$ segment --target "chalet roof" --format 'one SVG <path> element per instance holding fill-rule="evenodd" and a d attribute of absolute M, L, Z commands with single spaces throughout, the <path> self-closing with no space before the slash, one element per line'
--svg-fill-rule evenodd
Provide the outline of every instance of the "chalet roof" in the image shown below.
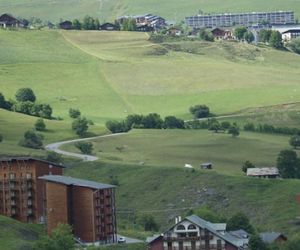
<path fill-rule="evenodd" d="M 277 176 L 279 175 L 279 171 L 278 168 L 274 167 L 266 167 L 264 168 L 248 168 L 247 171 L 247 176 L 272 176 L 276 175 Z"/>
<path fill-rule="evenodd" d="M 291 33 L 300 33 L 300 28 L 298 29 L 290 29 L 286 31 L 282 32 L 282 34 Z"/>
<path fill-rule="evenodd" d="M 64 21 L 58 24 L 61 25 L 72 25 L 72 22 L 67 20 L 65 21 Z"/>
<path fill-rule="evenodd" d="M 249 238 L 249 235 L 245 230 L 241 229 L 240 230 L 230 231 L 229 232 L 230 234 L 237 237 L 241 239 L 245 239 Z"/>
<path fill-rule="evenodd" d="M 0 18 L 0 22 L 19 22 L 19 20 L 18 20 L 14 17 L 12 15 L 8 14 L 4 13 L 6 14 L 1 15 Z"/>
<path fill-rule="evenodd" d="M 28 161 L 32 160 L 33 161 L 37 161 L 42 162 L 47 164 L 52 165 L 63 168 L 64 168 L 66 167 L 61 164 L 56 163 L 49 161 L 41 159 L 30 157 L 11 157 L 9 158 L 0 158 L 0 162 L 5 162 L 22 161 Z"/>
<path fill-rule="evenodd" d="M 260 233 L 260 238 L 261 238 L 263 242 L 268 243 L 272 243 L 277 239 L 280 237 L 282 237 L 286 239 L 286 238 L 282 233 L 276 232 L 263 232 L 265 233 Z"/>
<path fill-rule="evenodd" d="M 76 186 L 85 187 L 93 189 L 105 189 L 114 188 L 117 186 L 106 184 L 100 183 L 92 181 L 84 180 L 70 177 L 66 176 L 56 175 L 46 175 L 38 178 L 46 181 L 58 183 L 66 185 L 72 185 Z"/>

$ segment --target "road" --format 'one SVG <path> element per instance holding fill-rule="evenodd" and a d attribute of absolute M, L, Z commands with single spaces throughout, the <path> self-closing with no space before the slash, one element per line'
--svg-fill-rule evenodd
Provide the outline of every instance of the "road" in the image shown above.
<path fill-rule="evenodd" d="M 70 152 L 59 149 L 61 146 L 66 144 L 73 143 L 81 141 L 86 141 L 98 139 L 102 138 L 118 136 L 124 135 L 127 133 L 117 133 L 113 134 L 105 135 L 100 136 L 87 138 L 77 139 L 65 141 L 58 142 L 46 145 L 45 148 L 46 150 L 51 151 L 67 156 L 75 157 L 83 160 L 84 161 L 94 161 L 98 160 L 98 157 L 90 155 L 75 153 Z M 226 118 L 239 117 L 244 115 L 238 114 L 235 115 L 229 115 L 214 117 L 210 117 L 212 118 L 219 119 Z M 210 118 L 200 118 L 199 121 L 204 121 Z M 194 121 L 192 120 L 186 120 L 185 122 Z"/>

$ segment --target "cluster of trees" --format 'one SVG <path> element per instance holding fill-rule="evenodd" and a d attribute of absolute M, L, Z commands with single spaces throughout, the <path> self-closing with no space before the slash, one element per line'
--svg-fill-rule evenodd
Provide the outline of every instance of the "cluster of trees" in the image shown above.
<path fill-rule="evenodd" d="M 12 100 L 6 100 L 3 94 L 1 92 L 0 95 L 0 108 L 1 108 L 17 112 L 22 113 L 29 115 L 50 119 L 52 118 L 52 109 L 50 105 L 48 104 L 39 104 L 34 101 L 36 101 L 36 97 L 32 89 L 28 88 L 22 88 L 17 91 L 15 95 L 16 101 Z"/>
<path fill-rule="evenodd" d="M 93 148 L 93 144 L 91 142 L 79 141 L 75 143 L 75 147 L 80 150 L 83 154 L 92 154 Z"/>
<path fill-rule="evenodd" d="M 297 154 L 294 150 L 290 150 L 289 149 L 285 150 L 282 150 L 279 154 L 277 158 L 277 167 L 282 178 L 300 178 L 300 160 L 297 155 Z"/>
<path fill-rule="evenodd" d="M 151 113 L 147 115 L 141 115 L 135 114 L 127 116 L 125 120 L 121 121 L 109 121 L 106 123 L 106 127 L 113 133 L 128 132 L 129 130 L 133 128 L 154 129 L 173 129 L 177 128 L 178 129 L 183 129 L 185 128 L 184 121 L 181 119 L 177 118 L 174 116 L 168 116 L 163 120 L 159 114 L 155 113 Z"/>
<path fill-rule="evenodd" d="M 211 31 L 209 31 L 203 28 L 204 29 L 200 29 L 199 33 L 199 37 L 201 40 L 213 42 L 214 41 L 214 37 Z"/>
<path fill-rule="evenodd" d="M 20 140 L 19 145 L 25 147 L 27 147 L 35 149 L 42 149 L 43 147 L 43 141 L 44 137 L 42 134 L 36 133 L 36 132 L 32 130 L 29 130 L 25 132 L 23 138 Z"/>
<path fill-rule="evenodd" d="M 244 130 L 247 131 L 258 132 L 263 133 L 267 133 L 282 134 L 289 135 L 300 134 L 300 129 L 296 128 L 282 127 L 276 127 L 272 125 L 268 124 L 258 124 L 256 125 L 252 123 L 246 123 L 244 126 Z"/>
<path fill-rule="evenodd" d="M 259 41 L 263 43 L 269 44 L 272 47 L 278 49 L 282 49 L 283 47 L 282 36 L 280 32 L 279 31 L 264 29 L 262 29 L 259 33 Z"/>
<path fill-rule="evenodd" d="M 81 117 L 81 113 L 79 109 L 75 109 L 71 108 L 69 110 L 69 116 L 73 119 L 74 119 L 71 126 L 72 126 L 72 129 L 78 136 L 83 137 L 86 133 L 88 131 L 89 125 L 93 125 L 94 124 L 93 121 L 89 120 L 88 121 L 85 117 Z"/>
<path fill-rule="evenodd" d="M 121 30 L 126 31 L 135 31 L 137 26 L 136 27 L 136 23 L 135 19 L 127 18 L 129 19 L 124 20 L 124 21 L 121 26 Z"/>
<path fill-rule="evenodd" d="M 100 22 L 98 18 L 94 18 L 88 15 L 84 17 L 82 21 L 81 21 L 78 19 L 74 19 L 72 23 L 73 29 L 80 30 L 99 30 L 100 26 Z"/>
<path fill-rule="evenodd" d="M 252 43 L 254 40 L 254 36 L 252 32 L 250 31 L 245 27 L 241 26 L 242 27 L 237 27 L 234 31 L 234 36 L 235 36 L 237 40 L 242 41 L 246 41 L 248 43 Z"/>

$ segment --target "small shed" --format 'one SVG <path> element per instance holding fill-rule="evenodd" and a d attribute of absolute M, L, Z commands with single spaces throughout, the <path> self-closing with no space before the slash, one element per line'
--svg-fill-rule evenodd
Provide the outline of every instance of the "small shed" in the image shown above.
<path fill-rule="evenodd" d="M 211 163 L 203 163 L 200 165 L 201 169 L 212 169 L 213 168 L 213 164 Z"/>
<path fill-rule="evenodd" d="M 66 21 L 59 23 L 60 30 L 61 29 L 70 30 L 74 27 L 73 26 L 71 21 Z"/>
<path fill-rule="evenodd" d="M 253 177 L 264 178 L 277 178 L 280 177 L 278 168 L 274 167 L 266 167 L 262 168 L 248 168 L 247 171 L 247 176 Z"/>
<path fill-rule="evenodd" d="M 118 30 L 118 26 L 112 23 L 105 23 L 101 25 L 100 26 L 100 30 L 112 31 L 117 30 Z"/>

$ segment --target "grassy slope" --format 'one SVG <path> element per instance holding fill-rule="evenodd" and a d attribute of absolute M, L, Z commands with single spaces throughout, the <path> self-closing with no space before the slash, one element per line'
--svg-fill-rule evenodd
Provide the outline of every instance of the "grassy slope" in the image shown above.
<path fill-rule="evenodd" d="M 0 143 L 0 156 L 15 155 L 31 155 L 40 156 L 45 154 L 45 152 L 41 150 L 35 150 L 19 146 L 18 147 L 18 143 L 23 136 L 24 132 L 28 130 L 33 128 L 37 118 L 4 110 L 0 109 L 0 132 L 4 137 L 3 143 Z M 71 139 L 77 136 L 72 132 L 71 127 L 70 121 L 66 121 L 44 120 L 46 124 L 47 131 L 43 132 L 44 138 L 44 144 L 52 142 L 61 141 L 67 139 Z M 99 126 L 91 126 L 89 131 L 93 133 L 101 134 L 105 131 L 103 127 Z"/>
<path fill-rule="evenodd" d="M 10 250 L 29 249 L 33 242 L 38 239 L 39 236 L 43 234 L 43 226 L 39 225 L 27 224 L 21 223 L 12 219 L 0 215 L 0 243 L 1 241 L 0 249 Z"/>
<path fill-rule="evenodd" d="M 161 15 L 168 19 L 181 21 L 185 16 L 197 14 L 197 11 L 200 9 L 206 12 L 237 12 L 279 10 L 294 10 L 299 17 L 300 12 L 300 8 L 296 0 L 288 0 L 284 1 L 278 0 L 269 0 L 265 1 L 253 0 L 242 0 L 237 3 L 235 0 L 189 0 L 185 1 L 179 0 L 167 0 L 163 1 L 157 0 L 103 0 L 99 1 L 93 0 L 67 0 L 59 1 L 27 0 L 15 0 L 11 3 L 4 0 L 0 0 L 0 7 L 3 12 L 10 12 L 25 17 L 35 16 L 46 20 L 59 21 L 60 18 L 68 18 L 73 19 L 77 17 L 82 17 L 87 14 L 97 16 L 103 20 L 112 20 L 119 15 L 128 14 L 134 14 L 153 13 Z"/>
<path fill-rule="evenodd" d="M 182 208 L 198 207 L 204 205 L 209 207 L 216 212 L 225 216 L 229 216 L 239 211 L 243 211 L 250 217 L 252 222 L 261 230 L 277 230 L 289 233 L 299 230 L 299 226 L 294 225 L 295 218 L 299 213 L 299 208 L 295 200 L 295 195 L 299 192 L 300 184 L 300 180 L 261 180 L 244 177 L 236 177 L 218 174 L 214 172 L 197 170 L 193 172 L 189 170 L 177 167 L 172 168 L 166 167 L 159 167 L 120 165 L 116 164 L 97 163 L 86 163 L 78 165 L 76 167 L 67 169 L 67 174 L 82 178 L 86 178 L 97 181 L 109 183 L 112 179 L 116 179 L 120 182 L 117 191 L 117 204 L 119 220 L 118 224 L 121 230 L 127 230 L 134 227 L 127 221 L 130 217 L 132 222 L 133 215 L 128 215 L 120 213 L 125 210 L 135 210 L 135 215 L 142 213 L 149 213 L 153 215 L 163 228 L 166 228 L 175 215 L 183 214 L 187 209 Z"/>

